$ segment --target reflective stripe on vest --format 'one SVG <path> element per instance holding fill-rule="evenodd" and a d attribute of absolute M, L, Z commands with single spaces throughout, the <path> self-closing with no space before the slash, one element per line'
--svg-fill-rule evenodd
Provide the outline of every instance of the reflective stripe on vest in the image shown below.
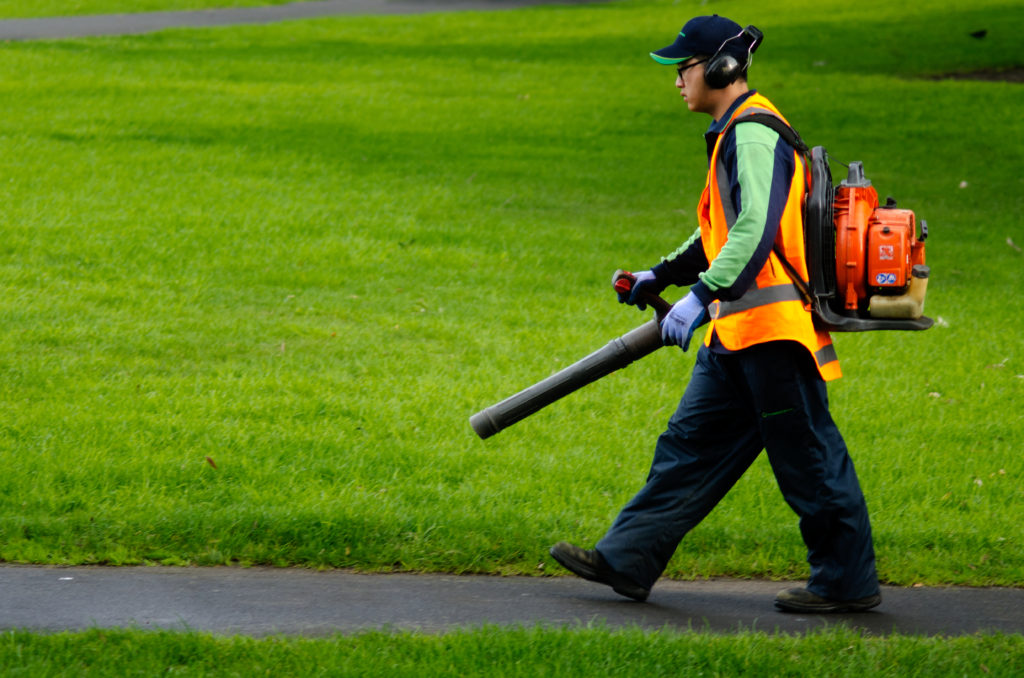
<path fill-rule="evenodd" d="M 838 357 L 833 344 L 828 344 L 828 345 L 815 352 L 815 359 L 820 367 L 832 362 L 838 361 Z"/>
<path fill-rule="evenodd" d="M 737 214 L 731 199 L 724 199 L 720 201 L 727 230 L 731 230 L 737 219 Z M 716 164 L 716 180 L 719 186 L 729 186 L 729 177 L 725 165 L 721 158 L 718 158 Z"/>
<path fill-rule="evenodd" d="M 709 311 L 712 318 L 716 320 L 738 312 L 746 311 L 757 307 L 784 301 L 803 301 L 799 291 L 793 284 L 785 284 L 762 288 L 752 288 L 740 298 L 734 301 L 714 301 L 709 306 Z"/>

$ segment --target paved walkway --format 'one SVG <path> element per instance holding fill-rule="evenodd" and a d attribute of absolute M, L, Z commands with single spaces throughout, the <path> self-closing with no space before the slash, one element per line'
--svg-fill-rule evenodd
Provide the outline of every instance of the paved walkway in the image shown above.
<path fill-rule="evenodd" d="M 367 575 L 348 572 L 261 568 L 80 567 L 64 568 L 0 565 L 0 629 L 55 631 L 95 628 L 187 629 L 225 634 L 265 635 L 280 634 L 317 636 L 380 629 L 435 632 L 486 625 L 573 626 L 601 623 L 610 628 L 630 626 L 734 632 L 741 630 L 795 633 L 841 624 L 878 634 L 962 635 L 989 631 L 1024 633 L 1024 589 L 908 588 L 884 587 L 882 606 L 864 614 L 804 615 L 779 613 L 772 605 L 774 594 L 792 583 L 739 580 L 718 580 L 698 582 L 659 581 L 647 603 L 636 603 L 613 593 L 609 588 L 572 577 L 501 577 L 403 574 Z"/>
<path fill-rule="evenodd" d="M 339 15 L 410 14 L 459 10 L 503 10 L 543 4 L 577 4 L 587 0 L 324 0 L 263 7 L 98 15 L 0 20 L 0 40 L 30 40 L 145 33 L 169 28 L 222 26 L 240 24 L 256 24 Z"/>

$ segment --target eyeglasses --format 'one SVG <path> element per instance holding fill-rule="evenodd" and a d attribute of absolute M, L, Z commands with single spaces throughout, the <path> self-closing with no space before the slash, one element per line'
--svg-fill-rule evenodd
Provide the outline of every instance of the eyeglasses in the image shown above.
<path fill-rule="evenodd" d="M 706 62 L 709 59 L 704 59 L 692 63 L 687 65 L 681 65 L 677 67 L 677 77 L 682 79 L 684 71 L 695 66 Z"/>

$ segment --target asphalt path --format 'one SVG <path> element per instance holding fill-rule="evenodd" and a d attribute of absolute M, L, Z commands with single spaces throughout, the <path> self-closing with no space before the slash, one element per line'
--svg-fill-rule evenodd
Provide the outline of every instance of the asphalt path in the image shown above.
<path fill-rule="evenodd" d="M 504 10 L 544 4 L 578 4 L 586 0 L 326 0 L 261 7 L 92 15 L 69 17 L 49 17 L 0 20 L 0 40 L 17 41 L 110 35 L 140 34 L 171 28 L 210 27 L 244 24 L 260 24 L 291 20 L 343 15 L 415 14 L 435 12 L 465 10 Z"/>
<path fill-rule="evenodd" d="M 951 636 L 985 632 L 1024 633 L 1024 588 L 883 588 L 882 606 L 860 614 L 808 615 L 777 612 L 773 605 L 774 593 L 795 583 L 748 580 L 660 581 L 645 604 L 622 598 L 604 586 L 572 577 L 516 577 L 361 573 L 268 568 L 68 567 L 0 566 L 0 628 L 50 632 L 105 628 L 189 630 L 220 634 L 320 636 L 382 630 L 433 633 L 490 626 L 580 627 L 595 624 L 608 628 L 637 627 L 647 629 L 704 630 L 723 633 L 754 630 L 771 633 L 804 632 L 840 624 L 877 635 L 896 633 Z"/>

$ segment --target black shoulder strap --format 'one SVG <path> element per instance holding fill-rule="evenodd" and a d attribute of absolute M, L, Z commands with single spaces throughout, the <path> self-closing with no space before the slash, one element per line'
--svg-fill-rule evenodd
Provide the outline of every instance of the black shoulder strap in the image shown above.
<path fill-rule="evenodd" d="M 810 149 L 797 132 L 777 116 L 769 113 L 753 113 L 736 118 L 733 124 L 747 122 L 754 122 L 762 124 L 777 132 L 781 138 L 796 150 L 806 156 L 810 153 Z M 805 304 L 813 305 L 813 300 L 808 283 L 803 280 L 797 272 L 794 266 L 786 259 L 777 243 L 773 243 L 773 250 L 787 272 L 794 282 Z"/>
<path fill-rule="evenodd" d="M 766 126 L 777 132 L 788 144 L 801 153 L 805 155 L 809 153 L 810 149 L 797 132 L 777 116 L 769 113 L 752 113 L 748 115 L 742 115 L 735 120 L 733 124 L 748 122 L 755 122 Z"/>
<path fill-rule="evenodd" d="M 773 243 L 773 251 L 793 281 L 804 303 L 813 307 L 813 297 L 810 290 L 808 282 L 804 281 L 795 268 L 792 263 L 787 260 L 777 243 Z"/>

